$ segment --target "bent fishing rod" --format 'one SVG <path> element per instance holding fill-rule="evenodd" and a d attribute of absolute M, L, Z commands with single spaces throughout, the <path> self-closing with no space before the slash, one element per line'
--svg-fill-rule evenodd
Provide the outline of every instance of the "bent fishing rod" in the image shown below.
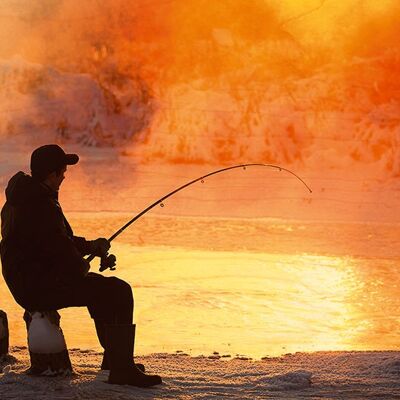
<path fill-rule="evenodd" d="M 256 163 L 250 163 L 246 164 L 242 164 L 224 168 L 217 170 L 202 176 L 191 181 L 185 184 L 170 192 L 150 205 L 130 220 L 111 236 L 108 240 L 110 242 L 120 235 L 124 230 L 157 205 L 160 204 L 161 207 L 164 207 L 164 201 L 178 192 L 195 183 L 198 182 L 204 183 L 204 179 L 213 175 L 224 172 L 229 170 L 241 168 L 245 170 L 248 167 L 258 166 L 263 167 L 273 168 L 278 170 L 287 172 L 295 177 L 307 188 L 310 193 L 312 193 L 311 188 L 305 183 L 303 179 L 293 172 L 283 167 L 275 165 L 270 164 Z M 88 263 L 94 259 L 95 255 L 90 255 L 87 259 Z M 100 272 L 107 268 L 100 267 Z"/>

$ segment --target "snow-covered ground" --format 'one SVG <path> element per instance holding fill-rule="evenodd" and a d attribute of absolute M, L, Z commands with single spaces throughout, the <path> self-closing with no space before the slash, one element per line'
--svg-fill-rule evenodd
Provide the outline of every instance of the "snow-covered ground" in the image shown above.
<path fill-rule="evenodd" d="M 143 357 L 137 357 L 137 361 L 143 362 L 149 372 L 160 374 L 163 378 L 163 384 L 157 387 L 146 389 L 106 384 L 107 372 L 100 372 L 98 367 L 102 356 L 98 353 L 90 350 L 72 349 L 70 355 L 75 375 L 61 378 L 31 377 L 22 372 L 29 366 L 26 348 L 12 348 L 12 358 L 0 361 L 0 396 L 2 400 L 32 399 L 33 397 L 47 400 L 60 399 L 179 399 L 183 400 L 202 399 L 219 399 L 223 398 L 247 400 L 266 399 L 400 399 L 400 352 L 326 352 L 309 354 L 305 353 L 288 354 L 284 356 L 256 361 L 226 357 L 216 354 L 193 357 L 181 352 L 170 354 L 154 354 Z"/>

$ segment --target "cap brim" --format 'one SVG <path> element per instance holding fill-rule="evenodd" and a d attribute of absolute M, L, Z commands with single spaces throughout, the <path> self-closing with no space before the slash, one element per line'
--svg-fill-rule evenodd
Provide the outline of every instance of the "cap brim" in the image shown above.
<path fill-rule="evenodd" d="M 67 165 L 73 165 L 77 164 L 79 160 L 79 156 L 76 154 L 66 154 L 65 160 Z"/>

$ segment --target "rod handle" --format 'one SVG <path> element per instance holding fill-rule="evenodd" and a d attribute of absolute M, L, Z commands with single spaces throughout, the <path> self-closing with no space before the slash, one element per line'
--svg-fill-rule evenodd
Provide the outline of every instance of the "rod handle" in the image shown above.
<path fill-rule="evenodd" d="M 86 261 L 90 263 L 95 257 L 95 255 L 89 255 L 86 259 Z"/>

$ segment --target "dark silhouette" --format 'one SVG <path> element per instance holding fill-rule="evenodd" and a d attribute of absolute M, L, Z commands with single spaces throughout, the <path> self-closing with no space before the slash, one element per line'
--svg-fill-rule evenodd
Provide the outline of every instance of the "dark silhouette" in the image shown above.
<path fill-rule="evenodd" d="M 129 284 L 115 277 L 105 277 L 99 274 L 89 272 L 90 265 L 82 256 L 91 254 L 102 258 L 102 263 L 112 267 L 115 263 L 115 257 L 108 254 L 110 244 L 107 239 L 101 238 L 91 241 L 75 236 L 61 209 L 58 199 L 58 192 L 68 165 L 75 165 L 80 158 L 75 154 L 66 154 L 58 145 L 45 145 L 35 150 L 31 157 L 31 176 L 20 171 L 11 178 L 6 189 L 6 202 L 1 212 L 2 239 L 0 248 L 3 276 L 10 290 L 18 304 L 29 312 L 55 310 L 70 307 L 86 306 L 95 323 L 98 338 L 104 349 L 104 356 L 101 369 L 110 369 L 109 383 L 122 384 L 144 387 L 161 383 L 161 377 L 154 375 L 146 375 L 143 371 L 144 367 L 134 363 L 133 354 L 135 327 L 132 323 L 133 317 L 133 299 L 132 290 Z"/>
<path fill-rule="evenodd" d="M 9 347 L 9 337 L 8 322 L 7 315 L 4 311 L 0 310 L 0 358 L 8 353 Z"/>

